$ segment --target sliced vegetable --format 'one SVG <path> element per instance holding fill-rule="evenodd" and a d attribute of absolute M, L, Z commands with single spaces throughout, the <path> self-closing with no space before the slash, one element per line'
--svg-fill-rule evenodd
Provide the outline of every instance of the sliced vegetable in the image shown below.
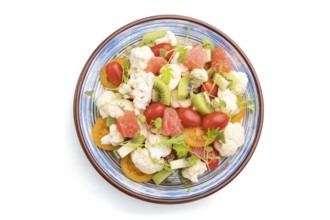
<path fill-rule="evenodd" d="M 120 165 L 123 172 L 128 178 L 136 182 L 147 182 L 151 180 L 153 175 L 154 174 L 146 174 L 140 171 L 134 164 L 131 159 L 130 155 L 128 155 L 120 160 Z"/>
<path fill-rule="evenodd" d="M 100 117 L 98 118 L 97 118 L 94 125 L 92 129 L 92 137 L 95 144 L 101 149 L 111 151 L 116 149 L 116 147 L 109 144 L 110 145 L 105 145 L 101 143 L 101 138 L 108 134 L 109 132 L 109 128 L 106 124 L 107 119 L 104 119 Z"/>

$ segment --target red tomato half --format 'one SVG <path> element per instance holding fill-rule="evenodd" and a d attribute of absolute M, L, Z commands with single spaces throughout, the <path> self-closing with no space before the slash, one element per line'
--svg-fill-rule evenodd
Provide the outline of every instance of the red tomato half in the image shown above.
<path fill-rule="evenodd" d="M 218 112 L 213 112 L 207 115 L 203 118 L 203 124 L 204 128 L 209 129 L 219 128 L 222 129 L 226 127 L 229 121 L 229 118 L 227 114 L 221 111 L 216 111 Z"/>
<path fill-rule="evenodd" d="M 118 62 L 111 62 L 107 64 L 105 68 L 105 71 L 108 79 L 113 85 L 118 86 L 122 83 L 122 78 L 123 70 L 121 66 Z"/>
<path fill-rule="evenodd" d="M 154 55 L 158 57 L 160 56 L 160 49 L 163 49 L 167 51 L 172 51 L 170 52 L 169 52 L 165 58 L 168 60 L 170 59 L 174 51 L 173 52 L 173 48 L 171 44 L 167 43 L 162 43 L 158 44 L 150 48 Z"/>
<path fill-rule="evenodd" d="M 152 120 L 156 120 L 159 117 L 163 117 L 166 106 L 160 103 L 156 102 L 150 104 L 146 109 L 143 114 L 144 114 L 146 118 L 146 122 L 149 124 L 150 124 Z"/>
<path fill-rule="evenodd" d="M 200 125 L 201 123 L 201 116 L 197 112 L 190 108 L 179 108 L 177 111 L 177 112 L 182 124 L 185 128 L 192 127 L 196 127 Z"/>
<path fill-rule="evenodd" d="M 191 150 L 190 155 L 194 155 L 194 154 L 201 158 L 205 159 L 204 160 L 208 159 L 208 164 L 207 164 L 209 169 L 211 170 L 215 169 L 218 165 L 220 160 L 212 157 L 219 157 L 219 153 L 213 146 L 212 149 L 213 149 L 212 151 L 207 153 L 204 148 L 195 148 L 191 147 Z"/>
<path fill-rule="evenodd" d="M 206 91 L 208 94 L 211 100 L 212 99 L 216 97 L 217 97 L 218 90 L 218 86 L 211 80 L 210 80 L 204 83 L 203 84 L 201 88 L 201 92 L 202 92 Z"/>

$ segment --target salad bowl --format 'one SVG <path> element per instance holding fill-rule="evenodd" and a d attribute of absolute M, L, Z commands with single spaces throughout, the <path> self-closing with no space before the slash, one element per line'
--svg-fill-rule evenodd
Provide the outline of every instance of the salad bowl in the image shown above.
<path fill-rule="evenodd" d="M 126 25 L 116 31 L 104 40 L 95 50 L 91 55 L 83 68 L 77 83 L 74 98 L 74 118 L 76 130 L 82 148 L 90 162 L 103 178 L 113 186 L 125 193 L 131 196 L 145 201 L 157 203 L 174 204 L 194 201 L 203 198 L 212 194 L 223 188 L 229 183 L 241 172 L 248 162 L 255 151 L 262 129 L 264 109 L 263 104 L 263 98 L 260 84 L 256 73 L 250 61 L 244 53 L 235 42 L 217 28 L 202 21 L 193 18 L 175 15 L 161 15 L 141 19 Z M 170 177 L 170 181 L 157 185 L 151 182 L 141 183 L 135 182 L 127 178 L 123 173 L 120 167 L 118 159 L 114 153 L 100 149 L 94 144 L 91 131 L 96 119 L 99 115 L 95 102 L 97 97 L 105 90 L 99 80 L 99 72 L 107 62 L 118 54 L 123 53 L 128 46 L 135 44 L 141 41 L 142 36 L 146 33 L 157 30 L 171 30 L 176 36 L 183 37 L 187 37 L 187 28 L 189 28 L 189 39 L 193 42 L 201 42 L 202 39 L 207 38 L 211 40 L 216 47 L 223 46 L 228 54 L 234 70 L 245 72 L 249 81 L 244 97 L 246 99 L 253 99 L 253 103 L 255 107 L 254 111 L 246 111 L 242 124 L 245 130 L 245 140 L 244 145 L 240 147 L 235 155 L 228 157 L 222 159 L 220 164 L 217 168 L 202 175 L 199 182 L 191 185 L 189 192 L 183 183 L 182 185 L 176 176 Z M 86 92 L 91 94 L 86 96 Z"/>

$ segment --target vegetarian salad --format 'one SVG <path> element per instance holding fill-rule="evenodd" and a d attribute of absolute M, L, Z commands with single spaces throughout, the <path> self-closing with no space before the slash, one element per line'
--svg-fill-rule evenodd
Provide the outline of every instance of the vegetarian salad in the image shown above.
<path fill-rule="evenodd" d="M 145 34 L 140 43 L 127 47 L 125 51 L 108 62 L 100 72 L 100 81 L 106 90 L 96 100 L 96 105 L 100 116 L 96 120 L 92 130 L 93 141 L 101 149 L 113 152 L 120 160 L 120 165 L 123 172 L 129 179 L 138 182 L 145 182 L 152 181 L 158 185 L 175 173 L 180 177 L 181 182 L 189 188 L 191 183 L 197 183 L 200 176 L 204 173 L 217 168 L 222 158 L 234 155 L 238 149 L 245 142 L 244 129 L 241 123 L 246 111 L 254 111 L 253 100 L 244 100 L 243 96 L 248 84 L 248 79 L 245 73 L 235 71 L 223 46 L 215 48 L 212 42 L 208 39 L 201 39 L 202 43 L 190 42 L 188 35 L 185 39 L 177 37 L 170 31 L 159 30 Z M 87 94 L 92 95 L 90 90 Z"/>

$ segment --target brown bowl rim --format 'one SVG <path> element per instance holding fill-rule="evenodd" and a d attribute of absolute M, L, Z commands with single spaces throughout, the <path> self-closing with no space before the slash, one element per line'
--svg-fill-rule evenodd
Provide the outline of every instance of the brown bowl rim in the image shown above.
<path fill-rule="evenodd" d="M 215 27 L 203 21 L 190 17 L 178 15 L 173 15 L 168 14 L 164 15 L 159 15 L 147 17 L 134 21 L 120 28 L 109 36 L 96 48 L 87 61 L 82 70 L 77 83 L 74 96 L 74 121 L 77 135 L 83 150 L 90 162 L 100 175 L 113 186 L 126 194 L 138 199 L 140 199 L 148 202 L 164 204 L 175 204 L 195 201 L 208 196 L 220 190 L 233 180 L 244 168 L 252 156 L 257 146 L 261 133 L 263 124 L 264 112 L 264 102 L 261 87 L 256 72 L 248 58 L 242 50 L 231 38 Z M 257 127 L 257 133 L 251 149 L 249 153 L 235 172 L 227 179 L 222 183 L 209 191 L 192 197 L 176 199 L 162 199 L 145 196 L 125 188 L 108 176 L 94 159 L 85 142 L 83 136 L 79 118 L 79 99 L 84 79 L 90 65 L 98 53 L 108 42 L 120 33 L 129 28 L 142 23 L 157 20 L 162 20 L 165 19 L 174 19 L 187 21 L 199 24 L 215 32 L 225 39 L 237 50 L 244 60 L 249 68 L 255 81 L 257 89 L 258 97 L 260 103 L 259 112 L 259 123 Z"/>

